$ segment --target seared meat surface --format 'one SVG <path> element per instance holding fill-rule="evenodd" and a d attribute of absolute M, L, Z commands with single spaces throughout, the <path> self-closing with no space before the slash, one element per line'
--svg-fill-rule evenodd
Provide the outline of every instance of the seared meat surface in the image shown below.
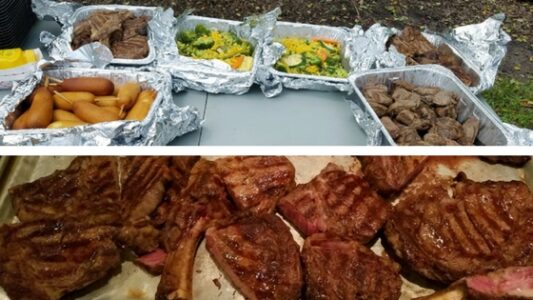
<path fill-rule="evenodd" d="M 273 212 L 279 198 L 287 194 L 295 185 L 295 171 L 294 167 L 288 159 L 284 157 L 277 157 L 266 156 L 262 157 L 229 157 L 216 160 L 217 168 L 224 181 L 233 200 L 240 210 L 248 210 L 257 213 Z"/>
<path fill-rule="evenodd" d="M 132 13 L 128 11 L 97 11 L 90 15 L 84 20 L 75 25 L 72 40 L 72 47 L 74 50 L 88 43 L 99 42 L 111 49 L 112 53 L 115 58 L 130 59 L 141 59 L 146 57 L 149 53 L 148 42 L 148 26 L 149 18 L 145 16 L 136 16 Z"/>
<path fill-rule="evenodd" d="M 358 157 L 358 159 L 361 163 L 365 179 L 369 182 L 371 186 L 384 195 L 400 192 L 422 169 L 427 158 L 423 156 L 369 156 L 367 157 Z"/>
<path fill-rule="evenodd" d="M 501 164 L 519 168 L 524 166 L 531 160 L 531 156 L 483 156 L 479 158 L 483 159 L 482 160 L 492 164 Z"/>
<path fill-rule="evenodd" d="M 192 280 L 194 259 L 198 245 L 206 229 L 215 224 L 230 218 L 234 209 L 230 201 L 222 180 L 216 173 L 215 163 L 202 159 L 195 164 L 191 172 L 187 186 L 180 194 L 172 194 L 168 196 L 173 204 L 163 231 L 163 244 L 168 254 L 156 295 L 156 299 L 192 299 Z"/>
<path fill-rule="evenodd" d="M 388 258 L 378 256 L 366 247 L 355 241 L 348 241 L 335 238 L 329 238 L 323 234 L 316 234 L 306 239 L 302 252 L 302 258 L 304 267 L 306 287 L 305 292 L 305 300 L 324 299 L 330 300 L 339 299 L 374 299 L 378 300 L 385 299 L 399 299 L 402 282 L 399 273 L 400 267 Z"/>
<path fill-rule="evenodd" d="M 276 215 L 264 214 L 246 216 L 229 225 L 210 228 L 206 234 L 206 247 L 219 267 L 226 275 L 238 291 L 247 299 L 253 300 L 264 299 L 299 300 L 302 286 L 302 273 L 298 246 L 293 239 L 288 227 Z"/>
<path fill-rule="evenodd" d="M 309 236 L 315 233 L 323 232 L 329 235 L 350 238 L 365 243 L 374 237 L 386 220 L 390 212 L 390 205 L 377 194 L 362 177 L 345 172 L 342 168 L 334 164 L 329 164 L 322 172 L 308 183 L 299 185 L 290 193 L 279 201 L 278 208 L 282 215 L 288 220 L 305 236 Z"/>
<path fill-rule="evenodd" d="M 21 222 L 58 219 L 69 216 L 76 216 L 80 218 L 101 214 L 112 213 L 117 215 L 117 222 L 120 217 L 119 201 L 120 195 L 119 179 L 117 169 L 117 159 L 109 157 L 77 157 L 67 169 L 56 171 L 52 174 L 32 182 L 19 185 L 11 188 L 9 192 L 15 212 Z"/>
<path fill-rule="evenodd" d="M 532 265 L 527 267 L 512 267 L 500 270 L 483 275 L 478 275 L 466 278 L 466 286 L 468 290 L 468 294 L 473 298 L 478 299 L 529 299 L 533 298 L 533 269 Z"/>
<path fill-rule="evenodd" d="M 11 299 L 26 300 L 57 300 L 67 293 L 81 289 L 109 275 L 111 271 L 120 266 L 120 258 L 119 251 L 113 240 L 117 231 L 116 227 L 105 225 L 111 221 L 102 215 L 100 219 L 71 220 L 51 220 L 35 221 L 14 225 L 5 225 L 0 228 L 0 283 Z"/>
<path fill-rule="evenodd" d="M 462 173 L 455 179 L 436 176 L 433 172 L 423 172 L 417 178 L 401 195 L 399 204 L 394 207 L 391 216 L 386 225 L 385 235 L 397 256 L 406 262 L 413 270 L 430 279 L 444 283 L 449 283 L 470 275 L 483 273 L 502 268 L 513 266 L 533 265 L 533 197 L 525 183 L 516 181 L 506 182 L 472 182 Z"/>

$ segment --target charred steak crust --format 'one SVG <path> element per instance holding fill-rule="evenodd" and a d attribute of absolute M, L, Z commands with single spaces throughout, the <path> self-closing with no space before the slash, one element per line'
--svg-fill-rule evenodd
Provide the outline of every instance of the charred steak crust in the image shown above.
<path fill-rule="evenodd" d="M 17 216 L 21 222 L 25 222 L 41 220 L 52 220 L 74 215 L 85 216 L 112 212 L 117 214 L 120 210 L 117 206 L 120 195 L 120 191 L 116 159 L 111 157 L 78 157 L 71 163 L 67 169 L 56 171 L 52 174 L 32 182 L 19 185 L 10 189 L 9 193 Z"/>
<path fill-rule="evenodd" d="M 302 251 L 302 258 L 304 269 L 306 286 L 305 291 L 305 299 L 311 300 L 320 299 L 332 300 L 337 299 L 363 299 L 367 300 L 398 299 L 400 295 L 402 282 L 399 273 L 399 266 L 386 257 L 380 257 L 359 242 L 342 240 L 337 238 L 329 238 L 323 234 L 316 234 L 306 239 Z"/>
<path fill-rule="evenodd" d="M 398 205 L 394 206 L 392 215 L 386 224 L 385 235 L 397 256 L 406 262 L 415 271 L 430 279 L 444 283 L 449 283 L 469 275 L 485 273 L 504 267 L 533 265 L 533 197 L 525 183 L 516 181 L 506 182 L 487 181 L 483 182 L 473 182 L 461 173 L 456 179 L 436 178 L 428 172 L 422 180 L 427 180 L 425 185 L 415 190 L 407 191 Z"/>
<path fill-rule="evenodd" d="M 484 161 L 489 163 L 492 164 L 500 164 L 507 165 L 513 167 L 519 168 L 523 167 L 531 160 L 531 156 L 481 156 L 480 158 Z"/>
<path fill-rule="evenodd" d="M 113 240 L 118 230 L 114 227 L 105 225 L 109 220 L 101 219 L 89 219 L 82 222 L 71 220 L 45 220 L 13 225 L 5 225 L 0 228 L 0 283 L 11 299 L 36 300 L 57 300 L 67 293 L 81 289 L 107 276 L 114 269 L 120 266 L 120 256 L 119 251 Z"/>
<path fill-rule="evenodd" d="M 219 267 L 227 276 L 237 290 L 247 299 L 253 300 L 258 299 L 299 299 L 302 286 L 302 274 L 299 251 L 299 247 L 293 239 L 289 229 L 278 216 L 269 214 L 245 216 L 231 225 L 208 229 L 206 236 L 206 247 Z"/>
<path fill-rule="evenodd" d="M 362 165 L 362 170 L 365 178 L 370 184 L 374 188 L 380 193 L 386 195 L 393 193 L 401 192 L 401 191 L 423 168 L 427 157 L 421 156 L 373 156 L 369 157 L 358 157 L 358 159 Z"/>
<path fill-rule="evenodd" d="M 233 200 L 239 209 L 258 213 L 273 212 L 280 197 L 285 195 L 295 187 L 295 169 L 291 162 L 285 157 L 263 156 L 265 157 L 233 157 L 223 158 L 216 161 L 218 172 L 222 177 Z"/>
<path fill-rule="evenodd" d="M 355 239 L 361 242 L 365 243 L 372 239 L 385 222 L 391 210 L 390 204 L 384 201 L 369 185 L 362 177 L 345 172 L 341 167 L 330 163 L 322 172 L 308 183 L 299 185 L 290 193 L 279 201 L 278 208 L 282 215 L 288 220 L 305 236 L 309 236 L 315 233 L 323 232 L 329 235 Z"/>

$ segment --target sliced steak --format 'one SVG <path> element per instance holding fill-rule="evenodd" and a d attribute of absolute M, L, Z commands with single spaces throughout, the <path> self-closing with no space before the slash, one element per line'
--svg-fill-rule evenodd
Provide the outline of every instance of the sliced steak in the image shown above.
<path fill-rule="evenodd" d="M 475 299 L 533 299 L 533 269 L 532 265 L 527 267 L 512 267 L 500 270 L 484 275 L 478 275 L 466 278 L 466 285 L 468 289 L 468 293 Z"/>
<path fill-rule="evenodd" d="M 111 157 L 79 157 L 74 159 L 67 169 L 56 171 L 52 174 L 41 178 L 35 181 L 15 186 L 9 190 L 15 213 L 21 222 L 58 219 L 69 216 L 78 216 L 81 220 L 84 216 L 111 213 L 116 214 L 118 221 L 120 209 L 119 205 L 120 193 L 117 160 Z"/>
<path fill-rule="evenodd" d="M 113 240 L 117 231 L 115 227 L 105 225 L 106 220 L 86 219 L 82 222 L 71 220 L 45 220 L 13 225 L 6 225 L 0 228 L 0 283 L 11 299 L 36 300 L 58 300 L 66 294 L 73 291 L 79 290 L 109 275 L 111 271 L 120 266 L 120 256 L 119 251 Z"/>
<path fill-rule="evenodd" d="M 291 299 L 295 300 L 300 299 L 302 284 L 302 273 L 300 261 L 299 248 L 293 239 L 289 229 L 280 218 L 274 215 L 265 214 L 244 217 L 229 225 L 209 229 L 206 234 L 206 247 L 219 267 L 226 275 L 238 291 L 247 299 L 253 300 L 264 299 Z"/>
<path fill-rule="evenodd" d="M 342 168 L 334 164 L 329 164 L 322 172 L 308 183 L 297 185 L 296 189 L 280 200 L 278 208 L 282 215 L 288 220 L 305 236 L 321 232 L 331 235 L 355 239 L 364 243 L 372 239 L 384 223 L 390 212 L 390 205 L 377 194 L 362 177 L 345 172 Z"/>
<path fill-rule="evenodd" d="M 423 172 L 400 197 L 400 203 L 393 208 L 393 212 L 386 225 L 385 236 L 397 255 L 416 272 L 430 279 L 444 283 L 449 283 L 470 275 L 483 273 L 506 267 L 533 265 L 533 196 L 525 183 L 516 181 L 504 182 L 487 181 L 483 182 L 472 182 L 462 173 L 454 179 L 439 177 L 432 172 Z"/>
<path fill-rule="evenodd" d="M 264 156 L 262 157 L 229 157 L 220 159 L 216 161 L 217 169 L 223 179 L 234 202 L 240 210 L 252 211 L 256 213 L 273 212 L 280 197 L 285 195 L 295 187 L 295 169 L 291 162 L 285 157 Z"/>
<path fill-rule="evenodd" d="M 484 156 L 480 157 L 482 160 L 491 164 L 501 164 L 510 166 L 518 168 L 525 166 L 531 159 L 531 156 Z"/>
<path fill-rule="evenodd" d="M 116 41 L 111 46 L 112 53 L 115 58 L 128 59 L 142 59 L 148 56 L 149 50 L 148 41 L 147 37 L 143 36 L 135 36 L 128 39 Z"/>
<path fill-rule="evenodd" d="M 416 177 L 423 168 L 427 157 L 425 156 L 370 156 L 366 157 L 358 157 L 358 159 L 361 163 L 365 179 L 370 183 L 370 185 L 380 193 L 386 195 L 399 192 Z"/>
<path fill-rule="evenodd" d="M 304 267 L 306 287 L 305 292 L 305 299 L 311 300 L 318 299 L 326 299 L 330 300 L 341 299 L 399 299 L 402 282 L 399 273 L 399 266 L 386 257 L 380 257 L 366 247 L 355 241 L 348 241 L 329 238 L 322 234 L 317 234 L 306 239 L 302 253 L 302 258 Z"/>

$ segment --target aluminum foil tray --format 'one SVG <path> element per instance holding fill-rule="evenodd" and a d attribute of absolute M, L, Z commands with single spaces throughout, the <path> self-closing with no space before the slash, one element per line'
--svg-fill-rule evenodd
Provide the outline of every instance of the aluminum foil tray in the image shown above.
<path fill-rule="evenodd" d="M 133 12 L 135 16 L 146 16 L 153 18 L 156 8 L 154 7 L 133 6 L 125 5 L 92 5 L 90 6 L 85 6 L 80 8 L 75 11 L 72 17 L 72 25 L 65 28 L 62 35 L 67 40 L 70 51 L 74 51 L 71 46 L 74 27 L 80 22 L 86 19 L 93 13 L 99 11 L 114 11 L 125 10 Z M 149 51 L 148 56 L 142 59 L 131 59 L 113 58 L 110 64 L 127 65 L 146 65 L 152 63 L 156 57 L 156 52 L 154 46 L 154 42 L 153 33 L 149 25 L 148 28 L 148 41 Z"/>
<path fill-rule="evenodd" d="M 143 72 L 128 70 L 111 70 L 97 69 L 67 68 L 65 69 L 52 69 L 45 71 L 40 71 L 35 75 L 24 81 L 18 82 L 11 93 L 2 99 L 0 103 L 0 145 L 57 145 L 79 146 L 83 145 L 98 146 L 127 145 L 132 146 L 139 145 L 166 145 L 176 137 L 200 128 L 201 119 L 196 108 L 190 107 L 178 107 L 173 103 L 170 74 L 159 72 Z M 84 76 L 102 77 L 110 79 L 116 84 L 122 84 L 128 81 L 139 82 L 143 89 L 151 88 L 159 92 L 146 118 L 142 121 L 118 121 L 101 123 L 62 129 L 40 129 L 8 130 L 10 125 L 6 119 L 11 113 L 16 112 L 19 104 L 27 98 L 40 83 L 44 74 L 60 79 Z"/>
<path fill-rule="evenodd" d="M 350 76 L 349 81 L 354 88 L 356 97 L 351 98 L 356 106 L 353 107 L 356 120 L 367 134 L 370 144 L 375 145 L 396 145 L 393 139 L 380 121 L 380 119 L 369 104 L 362 91 L 364 86 L 369 83 L 380 83 L 385 84 L 392 79 L 401 79 L 416 85 L 421 86 L 437 87 L 441 89 L 455 93 L 460 99 L 458 106 L 458 121 L 462 123 L 469 117 L 473 115 L 479 119 L 480 123 L 480 129 L 474 145 L 497 146 L 509 145 L 509 141 L 506 130 L 500 120 L 495 117 L 491 112 L 489 112 L 476 96 L 450 71 L 442 66 L 432 65 L 421 65 L 419 66 L 414 66 L 370 71 L 363 73 Z"/>
<path fill-rule="evenodd" d="M 114 273 L 108 280 L 92 286 L 68 296 L 68 299 L 87 300 L 138 299 L 148 300 L 153 299 L 161 276 L 154 276 L 144 271 L 130 260 L 123 262 L 119 272 Z M 49 175 L 56 170 L 66 168 L 74 157 L 0 157 L 0 169 L 4 166 L 9 165 L 9 169 L 4 172 L 5 176 L 0 184 L 0 224 L 12 223 L 16 220 L 14 211 L 8 195 L 8 189 L 16 185 L 33 181 L 43 176 Z M 242 296 L 231 284 L 214 262 L 206 248 L 204 239 L 200 244 L 195 257 L 193 279 L 193 299 L 244 300 Z M 503 181 L 518 180 L 526 182 L 533 192 L 533 162 L 528 163 L 524 168 L 520 169 L 499 165 L 491 165 L 474 158 L 464 158 L 451 166 L 438 163 L 431 169 L 437 169 L 440 176 L 455 177 L 459 171 L 466 173 L 469 179 L 476 181 L 497 180 Z M 306 156 L 308 157 L 288 157 L 294 166 L 296 171 L 295 182 L 299 184 L 308 182 L 331 162 L 343 167 L 348 173 L 361 174 L 361 167 L 358 161 L 352 157 L 344 157 L 340 156 L 330 157 Z M 428 295 L 432 293 L 434 289 L 428 288 L 427 282 L 420 280 L 415 276 L 402 276 L 402 284 L 400 300 L 407 300 Z M 372 250 L 379 255 L 387 255 L 381 239 L 377 239 L 370 245 Z M 293 237 L 300 247 L 303 243 L 303 237 L 289 224 Z M 4 290 L 0 287 L 0 300 L 9 300 Z"/>
<path fill-rule="evenodd" d="M 358 26 L 351 29 L 340 27 L 325 26 L 299 23 L 281 22 L 277 22 L 272 34 L 272 42 L 265 45 L 263 52 L 263 61 L 261 71 L 258 77 L 264 94 L 268 97 L 273 97 L 279 95 L 284 87 L 292 89 L 306 89 L 328 91 L 343 91 L 345 92 L 352 91 L 347 79 L 331 77 L 300 74 L 292 74 L 276 70 L 274 66 L 281 57 L 285 49 L 282 44 L 275 41 L 287 37 L 292 37 L 308 39 L 315 37 L 331 39 L 339 42 L 341 49 L 342 64 L 349 73 L 354 69 L 353 62 L 354 54 L 353 45 L 353 41 L 355 37 L 364 35 L 362 29 Z"/>
<path fill-rule="evenodd" d="M 173 80 L 173 87 L 176 92 L 181 91 L 187 88 L 211 93 L 219 93 L 240 95 L 246 93 L 252 86 L 259 66 L 265 35 L 272 30 L 280 10 L 276 9 L 266 14 L 249 17 L 242 22 L 190 15 L 186 12 L 176 20 L 175 25 L 168 38 L 171 42 L 167 41 L 161 48 L 165 54 L 164 58 L 157 66 L 171 73 Z M 202 24 L 208 28 L 212 28 L 222 31 L 229 31 L 250 42 L 254 47 L 252 71 L 242 72 L 234 70 L 226 63 L 218 60 L 195 59 L 180 55 L 177 46 L 176 37 L 181 31 L 194 29 L 197 24 Z"/>

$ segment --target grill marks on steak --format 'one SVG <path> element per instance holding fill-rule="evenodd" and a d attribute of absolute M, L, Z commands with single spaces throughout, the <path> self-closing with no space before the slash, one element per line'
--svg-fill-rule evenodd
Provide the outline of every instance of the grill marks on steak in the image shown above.
<path fill-rule="evenodd" d="M 0 228 L 0 283 L 11 299 L 56 300 L 70 292 L 81 289 L 107 276 L 114 269 L 120 265 L 120 257 L 118 249 L 113 241 L 117 231 L 115 227 L 105 225 L 110 221 L 103 217 L 98 219 L 74 220 L 45 220 L 13 225 L 6 225 Z"/>
<path fill-rule="evenodd" d="M 41 220 L 52 220 L 74 215 L 80 218 L 101 214 L 114 213 L 119 220 L 118 200 L 120 196 L 120 190 L 116 159 L 109 157 L 80 157 L 73 160 L 67 169 L 56 171 L 52 174 L 32 182 L 19 185 L 10 189 L 9 193 L 17 216 L 21 222 L 25 222 Z"/>
<path fill-rule="evenodd" d="M 288 220 L 305 236 L 321 232 L 329 235 L 349 238 L 365 243 L 372 239 L 385 222 L 390 212 L 390 205 L 372 190 L 367 182 L 360 176 L 345 172 L 341 167 L 330 163 L 320 174 L 308 183 L 299 185 L 290 193 L 279 201 L 278 208 L 282 215 Z"/>
<path fill-rule="evenodd" d="M 210 228 L 206 234 L 206 247 L 219 267 L 226 275 L 238 291 L 247 299 L 299 299 L 302 286 L 302 273 L 299 254 L 299 247 L 293 239 L 289 229 L 280 218 L 274 215 L 263 214 L 246 216 L 229 225 Z"/>
<path fill-rule="evenodd" d="M 235 203 L 240 210 L 245 210 L 257 213 L 270 213 L 274 211 L 279 198 L 285 195 L 295 187 L 295 169 L 291 162 L 285 157 L 263 156 L 265 157 L 231 157 L 220 159 L 216 161 L 218 171 L 223 179 L 232 198 Z"/>
<path fill-rule="evenodd" d="M 423 168 L 427 157 L 423 156 L 372 156 L 370 157 L 358 157 L 358 159 L 362 165 L 362 169 L 365 178 L 370 184 L 374 188 L 379 192 L 386 195 L 388 194 L 401 192 L 405 186 L 410 183 Z"/>
<path fill-rule="evenodd" d="M 398 265 L 387 258 L 378 256 L 365 246 L 355 241 L 348 241 L 335 238 L 329 238 L 323 234 L 316 234 L 306 239 L 302 251 L 302 259 L 304 267 L 306 287 L 305 292 L 305 299 L 326 299 L 330 300 L 339 299 L 399 299 L 402 282 L 399 273 L 400 269 Z"/>
<path fill-rule="evenodd" d="M 163 231 L 163 243 L 168 252 L 160 283 L 157 290 L 156 299 L 192 299 L 192 282 L 194 259 L 198 245 L 206 229 L 215 224 L 231 217 L 234 210 L 221 178 L 216 173 L 215 163 L 202 159 L 196 163 L 191 171 L 188 183 L 184 190 L 178 195 L 172 189 L 170 197 L 173 204 Z"/>
<path fill-rule="evenodd" d="M 394 207 L 392 215 L 386 225 L 385 233 L 388 241 L 398 256 L 409 264 L 411 268 L 428 278 L 445 283 L 451 282 L 472 274 L 477 274 L 511 266 L 533 265 L 533 243 L 531 239 L 533 235 L 533 198 L 527 186 L 521 182 L 474 182 L 467 179 L 462 173 L 455 180 L 442 178 L 436 179 L 434 174 L 428 172 L 416 180 L 425 183 L 418 188 L 406 191 L 398 205 Z"/>

